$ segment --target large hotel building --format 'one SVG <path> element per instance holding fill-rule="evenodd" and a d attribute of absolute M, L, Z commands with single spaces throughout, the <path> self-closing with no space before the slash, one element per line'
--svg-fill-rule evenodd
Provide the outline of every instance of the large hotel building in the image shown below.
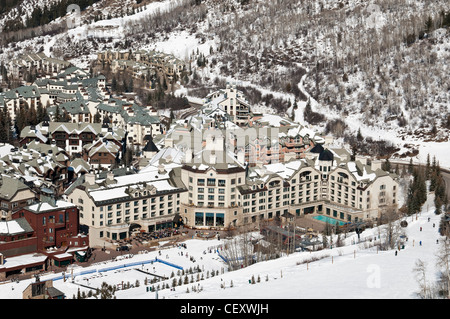
<path fill-rule="evenodd" d="M 235 96 L 236 92 L 225 91 L 210 95 L 210 101 L 214 101 L 214 108 L 210 104 L 190 120 L 177 121 L 160 140 L 154 139 L 159 150 L 148 159 L 148 165 L 138 172 L 98 174 L 86 174 L 72 185 L 66 192 L 69 201 L 80 208 L 80 224 L 89 228 L 90 246 L 103 246 L 107 242 L 129 237 L 130 231 L 135 227 L 150 231 L 171 227 L 180 220 L 187 227 L 203 230 L 224 230 L 282 217 L 289 218 L 320 214 L 342 222 L 376 221 L 385 210 L 397 209 L 398 185 L 397 176 L 383 170 L 380 161 L 358 156 L 354 160 L 346 149 L 329 147 L 327 140 L 296 124 L 285 120 L 274 121 L 275 117 L 263 117 L 264 126 L 278 126 L 277 135 L 269 145 L 280 153 L 277 157 L 257 156 L 257 162 L 249 163 L 249 157 L 231 142 L 234 129 L 241 129 L 243 122 L 235 126 L 229 103 L 222 107 L 220 102 Z M 247 153 L 250 145 L 258 145 L 258 140 L 267 140 L 267 136 L 248 139 L 245 148 Z M 258 115 L 248 113 L 252 127 L 258 126 Z M 297 142 L 291 149 L 281 147 L 287 138 Z M 238 101 L 245 101 L 240 94 Z M 176 133 L 180 138 L 181 142 L 176 140 Z M 278 147 L 275 140 L 280 140 Z"/>

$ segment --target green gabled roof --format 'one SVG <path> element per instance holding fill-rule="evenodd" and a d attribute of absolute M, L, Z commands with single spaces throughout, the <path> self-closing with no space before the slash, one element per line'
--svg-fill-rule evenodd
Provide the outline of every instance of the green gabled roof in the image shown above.
<path fill-rule="evenodd" d="M 73 93 L 68 93 L 58 92 L 57 97 L 57 98 L 68 99 L 76 99 L 76 95 Z"/>
<path fill-rule="evenodd" d="M 21 86 L 3 93 L 3 96 L 8 99 L 12 99 L 17 98 L 21 96 L 25 98 L 33 98 L 40 97 L 40 92 L 38 87 L 33 85 L 31 86 Z"/>
<path fill-rule="evenodd" d="M 95 107 L 99 110 L 100 110 L 113 113 L 120 113 L 122 111 L 121 107 L 117 106 L 114 106 L 102 103 L 100 103 Z"/>
<path fill-rule="evenodd" d="M 50 122 L 49 125 L 49 132 L 52 133 L 58 131 L 64 131 L 68 133 L 72 133 L 73 132 L 77 134 L 78 134 L 84 131 L 89 131 L 96 134 L 100 133 L 101 131 L 102 124 L 100 123 L 86 123 L 82 122 L 78 123 L 62 122 Z"/>
<path fill-rule="evenodd" d="M 67 113 L 72 114 L 90 114 L 90 112 L 84 100 L 78 100 L 74 101 L 70 101 L 60 104 L 59 107 L 60 111 L 61 111 L 65 110 Z M 53 106 L 48 108 L 48 112 L 53 115 L 56 111 L 56 106 Z"/>

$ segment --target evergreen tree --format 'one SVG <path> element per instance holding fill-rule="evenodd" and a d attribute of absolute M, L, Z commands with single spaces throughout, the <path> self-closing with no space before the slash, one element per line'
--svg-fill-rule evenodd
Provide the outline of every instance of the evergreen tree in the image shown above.
<path fill-rule="evenodd" d="M 117 80 L 115 76 L 114 76 L 112 80 L 111 89 L 113 92 L 117 91 Z"/>
<path fill-rule="evenodd" d="M 391 164 L 388 158 L 387 157 L 384 163 L 383 162 L 382 169 L 385 171 L 390 172 L 391 168 Z"/>
<path fill-rule="evenodd" d="M 93 121 L 95 123 L 101 123 L 101 115 L 98 111 L 98 109 L 94 116 Z"/>
<path fill-rule="evenodd" d="M 410 161 L 408 167 L 408 173 L 411 174 L 412 174 L 414 169 L 413 162 L 412 158 L 410 158 Z"/>
<path fill-rule="evenodd" d="M 6 131 L 4 126 L 3 113 L 2 111 L 0 114 L 0 141 L 1 143 L 5 143 L 7 142 Z"/>
<path fill-rule="evenodd" d="M 27 126 L 28 120 L 28 107 L 25 103 L 25 105 L 21 106 L 18 113 L 17 112 L 16 119 L 17 133 L 20 134 L 20 133 L 25 126 Z"/>
<path fill-rule="evenodd" d="M 406 203 L 408 210 L 408 214 L 418 213 L 425 202 L 427 198 L 427 192 L 426 185 L 425 174 L 422 169 L 414 169 L 413 176 L 413 180 L 410 184 L 408 190 Z"/>
<path fill-rule="evenodd" d="M 8 143 L 12 142 L 13 136 L 12 127 L 12 123 L 8 108 L 4 107 L 2 111 L 0 113 L 0 142 L 7 143 Z"/>
<path fill-rule="evenodd" d="M 129 82 L 128 89 L 127 87 L 128 91 L 129 92 L 133 92 L 134 90 L 134 86 L 132 77 Z"/>
<path fill-rule="evenodd" d="M 37 123 L 41 123 L 44 119 L 46 112 L 46 111 L 42 105 L 43 104 L 39 102 L 37 106 L 36 113 L 37 120 L 36 118 Z"/>
<path fill-rule="evenodd" d="M 55 109 L 54 120 L 55 122 L 59 122 L 61 120 L 61 116 L 59 106 L 57 105 Z"/>
<path fill-rule="evenodd" d="M 35 107 L 33 106 L 35 105 L 31 105 L 31 106 L 27 115 L 27 125 L 36 125 L 40 122 L 37 121 L 37 112 Z"/>
<path fill-rule="evenodd" d="M 429 33 L 430 32 L 431 32 L 433 28 L 432 29 L 433 25 L 433 21 L 431 17 L 432 16 L 429 16 L 425 23 L 425 32 Z"/>
<path fill-rule="evenodd" d="M 431 166 L 430 159 L 430 155 L 428 152 L 427 156 L 426 171 L 426 179 L 429 180 L 431 175 Z"/>
<path fill-rule="evenodd" d="M 415 192 L 413 186 L 413 182 L 410 182 L 408 189 L 408 191 L 406 201 L 407 211 L 409 215 L 414 214 L 418 212 L 419 210 L 418 204 L 416 199 L 415 196 Z"/>
<path fill-rule="evenodd" d="M 358 141 L 362 141 L 363 139 L 363 137 L 360 129 L 359 127 L 357 135 L 357 139 Z"/>

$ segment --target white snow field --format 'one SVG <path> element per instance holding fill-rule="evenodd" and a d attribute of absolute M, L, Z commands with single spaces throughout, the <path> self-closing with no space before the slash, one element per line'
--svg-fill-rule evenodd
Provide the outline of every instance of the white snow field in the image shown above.
<path fill-rule="evenodd" d="M 100 287 L 103 282 L 121 287 L 121 283 L 134 285 L 138 280 L 140 286 L 116 291 L 116 299 L 310 299 L 418 299 L 419 284 L 413 271 L 416 261 L 420 259 L 426 263 L 428 285 L 434 283 L 437 277 L 437 270 L 435 264 L 437 250 L 439 246 L 436 241 L 444 239 L 438 234 L 439 216 L 434 214 L 433 195 L 431 195 L 418 216 L 407 217 L 408 226 L 403 230 L 408 238 L 403 249 L 395 256 L 395 250 L 379 251 L 372 245 L 357 243 L 357 237 L 353 233 L 345 239 L 346 246 L 312 252 L 297 252 L 274 260 L 256 263 L 251 266 L 227 273 L 225 264 L 214 249 L 222 245 L 224 240 L 213 239 L 207 240 L 189 239 L 184 242 L 188 248 L 176 247 L 157 251 L 138 254 L 126 259 L 101 263 L 87 267 L 78 267 L 68 271 L 66 282 L 61 278 L 61 273 L 42 276 L 41 280 L 55 279 L 53 283 L 56 288 L 64 292 L 67 299 L 77 295 L 78 289 L 87 293 L 92 288 Z M 191 267 L 201 267 L 204 280 L 196 281 L 197 273 L 193 274 L 193 282 L 179 286 L 174 289 L 162 289 L 157 292 L 148 290 L 144 282 L 146 278 L 150 280 L 154 277 L 138 270 L 170 278 L 173 272 L 177 281 L 181 277 L 184 283 L 184 276 L 177 275 L 178 268 L 160 262 L 156 262 L 154 258 L 183 267 L 186 271 Z M 35 278 L 18 282 L 8 282 L 0 285 L 0 299 L 21 299 L 23 291 Z M 379 233 L 383 238 L 383 231 L 374 228 L 365 230 L 361 235 L 361 240 L 378 239 Z M 213 270 L 220 274 L 207 279 L 207 273 Z M 303 263 L 314 257 L 324 257 L 318 261 Z M 173 278 L 164 281 L 171 287 Z M 249 283 L 253 275 L 256 283 Z M 155 287 L 163 282 L 152 284 Z M 107 271 L 108 267 L 117 269 Z"/>

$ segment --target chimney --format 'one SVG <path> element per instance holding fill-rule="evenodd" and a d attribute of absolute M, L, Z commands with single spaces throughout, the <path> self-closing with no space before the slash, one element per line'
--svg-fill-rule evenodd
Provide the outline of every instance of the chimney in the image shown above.
<path fill-rule="evenodd" d="M 215 165 L 217 161 L 217 157 L 216 154 L 211 154 L 210 157 L 210 164 Z"/>
<path fill-rule="evenodd" d="M 85 182 L 86 182 L 90 185 L 94 185 L 95 183 L 96 178 L 94 173 L 92 172 L 90 172 L 85 174 Z"/>
<path fill-rule="evenodd" d="M 185 153 L 185 157 L 184 162 L 186 163 L 190 163 L 192 162 L 193 154 L 191 149 L 189 148 L 188 148 Z"/>
<path fill-rule="evenodd" d="M 114 173 L 110 171 L 111 172 L 107 172 L 106 178 L 107 180 L 112 182 L 113 180 L 114 182 Z"/>
<path fill-rule="evenodd" d="M 158 174 L 166 174 L 166 172 L 164 166 L 161 164 L 159 164 L 158 167 Z"/>
<path fill-rule="evenodd" d="M 371 168 L 374 172 L 378 169 L 382 169 L 382 164 L 381 160 L 372 160 L 371 164 Z"/>
<path fill-rule="evenodd" d="M 237 159 L 239 163 L 244 164 L 245 160 L 245 152 L 242 150 L 240 150 L 237 155 Z"/>
<path fill-rule="evenodd" d="M 355 161 L 359 161 L 361 164 L 366 165 L 367 163 L 367 157 L 359 155 L 356 155 L 355 157 Z"/>
<path fill-rule="evenodd" d="M 166 138 L 165 141 L 165 147 L 173 147 L 173 139 L 171 138 Z"/>

